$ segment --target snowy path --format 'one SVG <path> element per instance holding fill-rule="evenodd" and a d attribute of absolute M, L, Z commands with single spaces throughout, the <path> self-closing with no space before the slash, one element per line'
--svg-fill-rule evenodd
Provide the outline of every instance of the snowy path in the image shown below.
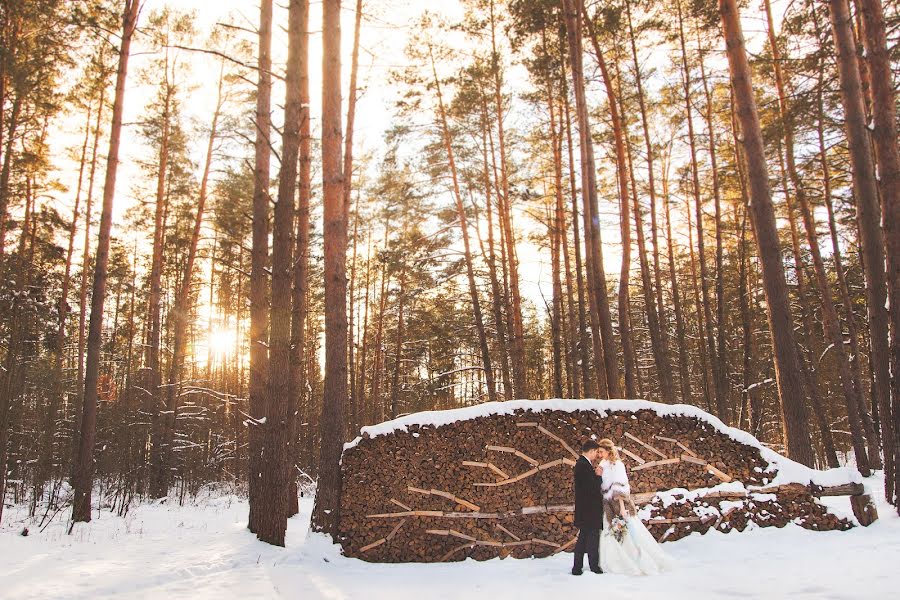
<path fill-rule="evenodd" d="M 222 498 L 189 507 L 141 506 L 123 520 L 106 513 L 67 537 L 64 523 L 54 523 L 43 532 L 19 537 L 23 522 L 10 510 L 0 531 L 0 595 L 1 599 L 148 598 L 282 598 L 327 599 L 390 598 L 394 600 L 444 598 L 500 600 L 618 594 L 630 600 L 658 598 L 769 598 L 892 598 L 900 586 L 900 518 L 883 503 L 879 504 L 880 520 L 870 528 L 856 528 L 848 532 L 810 532 L 797 527 L 761 529 L 744 533 L 696 535 L 664 546 L 679 561 L 675 572 L 649 578 L 586 574 L 578 579 L 568 574 L 571 554 L 537 560 L 513 560 L 425 565 L 375 565 L 344 557 L 321 536 L 306 536 L 311 501 L 301 503 L 301 514 L 290 521 L 287 549 L 277 549 L 258 542 L 245 528 L 246 502 L 232 498 Z M 828 501 L 841 513 L 850 513 L 847 498 Z M 872 478 L 866 485 L 877 491 L 881 482 Z"/>

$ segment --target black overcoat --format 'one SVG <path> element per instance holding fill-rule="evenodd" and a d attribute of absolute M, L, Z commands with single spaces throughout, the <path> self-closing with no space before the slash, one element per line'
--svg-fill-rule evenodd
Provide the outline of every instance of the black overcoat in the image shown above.
<path fill-rule="evenodd" d="M 588 459 L 581 455 L 577 461 L 574 470 L 575 511 L 574 524 L 580 529 L 603 529 L 603 509 L 602 478 L 596 475 L 593 467 Z"/>

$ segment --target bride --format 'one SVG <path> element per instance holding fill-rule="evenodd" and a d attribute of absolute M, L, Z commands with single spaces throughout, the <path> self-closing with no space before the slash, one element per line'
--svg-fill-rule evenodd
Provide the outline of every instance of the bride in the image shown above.
<path fill-rule="evenodd" d="M 601 460 L 605 522 L 600 537 L 600 566 L 604 572 L 632 575 L 644 575 L 655 574 L 669 569 L 673 561 L 662 549 L 637 516 L 624 463 L 620 460 L 617 449 L 610 439 L 599 440 L 599 456 Z"/>

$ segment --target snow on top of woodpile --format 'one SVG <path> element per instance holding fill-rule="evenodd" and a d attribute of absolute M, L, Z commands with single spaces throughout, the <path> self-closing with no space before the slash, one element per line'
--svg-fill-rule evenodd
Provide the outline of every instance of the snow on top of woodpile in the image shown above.
<path fill-rule="evenodd" d="M 721 420 L 698 407 L 684 404 L 665 404 L 643 400 L 619 399 L 608 400 L 592 399 L 551 399 L 547 400 L 519 400 L 485 403 L 461 408 L 438 411 L 425 411 L 411 414 L 378 424 L 362 428 L 358 437 L 343 446 L 345 451 L 357 446 L 365 436 L 371 438 L 395 432 L 406 432 L 412 426 L 427 426 L 438 427 L 460 421 L 497 415 L 511 415 L 518 411 L 536 412 L 551 411 L 575 412 L 580 411 L 593 411 L 602 417 L 613 412 L 635 413 L 644 410 L 653 411 L 662 417 L 674 416 L 695 418 L 706 423 L 737 442 L 759 449 L 762 459 L 770 465 L 766 472 L 778 472 L 769 485 L 780 485 L 791 483 L 813 484 L 827 486 L 863 482 L 862 477 L 858 470 L 849 466 L 829 469 L 824 471 L 812 469 L 785 457 L 768 448 L 748 432 L 724 424 Z"/>

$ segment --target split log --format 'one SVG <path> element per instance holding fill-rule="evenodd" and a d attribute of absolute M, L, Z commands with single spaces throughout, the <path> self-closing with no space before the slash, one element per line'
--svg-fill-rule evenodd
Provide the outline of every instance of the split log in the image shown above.
<path fill-rule="evenodd" d="M 621 453 L 636 461 L 637 463 L 642 465 L 646 462 L 644 459 L 637 455 L 622 447 L 617 447 L 617 450 Z"/>
<path fill-rule="evenodd" d="M 503 532 L 512 538 L 516 541 L 521 541 L 521 538 L 516 535 L 510 531 L 502 525 L 498 523 L 495 526 L 497 529 Z"/>
<path fill-rule="evenodd" d="M 624 436 L 642 446 L 649 451 L 659 456 L 660 458 L 665 459 L 667 458 L 663 453 L 654 447 L 644 442 L 640 439 L 628 432 L 625 432 Z"/>
<path fill-rule="evenodd" d="M 649 468 L 673 464 L 681 462 L 681 458 L 675 457 L 677 458 L 666 458 L 666 459 L 649 462 L 632 467 L 631 471 L 638 471 Z"/>
<path fill-rule="evenodd" d="M 850 496 L 851 507 L 857 520 L 862 526 L 866 527 L 875 522 L 878 518 L 877 510 L 871 498 L 868 494 L 858 494 Z"/>
<path fill-rule="evenodd" d="M 359 552 L 364 553 L 370 550 L 383 544 L 387 541 L 386 538 L 382 538 L 374 542 L 361 548 Z"/>

